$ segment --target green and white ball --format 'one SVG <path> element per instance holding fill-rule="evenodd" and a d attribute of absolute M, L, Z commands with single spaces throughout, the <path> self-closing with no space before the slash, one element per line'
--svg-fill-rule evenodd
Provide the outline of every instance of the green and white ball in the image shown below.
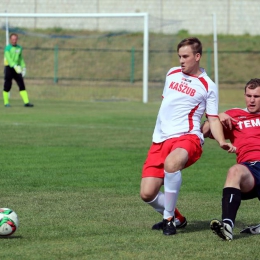
<path fill-rule="evenodd" d="M 17 229 L 19 225 L 19 222 L 17 214 L 11 209 L 7 208 L 0 208 L 0 236 L 9 236 L 13 234 Z"/>

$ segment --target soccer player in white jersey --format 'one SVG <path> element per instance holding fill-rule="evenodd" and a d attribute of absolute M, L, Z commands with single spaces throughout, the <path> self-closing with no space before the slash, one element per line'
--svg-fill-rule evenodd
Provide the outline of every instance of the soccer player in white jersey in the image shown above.
<path fill-rule="evenodd" d="M 222 194 L 222 221 L 215 219 L 210 222 L 210 227 L 214 233 L 224 240 L 229 241 L 233 240 L 233 230 L 238 209 L 242 200 L 246 200 L 256 198 L 260 199 L 260 79 L 252 79 L 245 85 L 245 98 L 246 108 L 244 109 L 236 108 L 228 110 L 218 115 L 222 124 L 223 124 L 225 137 L 231 141 L 236 148 L 237 163 L 229 169 L 227 175 Z M 239 233 L 260 234 L 260 225 L 256 225 L 242 229 Z M 203 133 L 207 138 L 210 134 L 209 125 L 206 121 L 202 128 Z"/>
<path fill-rule="evenodd" d="M 226 142 L 223 133 L 223 129 L 218 117 L 218 91 L 217 87 L 214 83 L 207 75 L 204 69 L 200 67 L 200 61 L 202 54 L 202 45 L 198 38 L 193 37 L 182 40 L 177 46 L 177 50 L 179 58 L 180 66 L 171 68 L 166 75 L 165 85 L 163 92 L 163 98 L 157 118 L 152 140 L 152 144 L 148 153 L 147 158 L 143 166 L 140 194 L 142 200 L 152 206 L 155 210 L 163 215 L 162 227 L 164 235 L 174 235 L 176 230 L 174 210 L 176 206 L 178 196 L 182 181 L 182 175 L 181 170 L 195 163 L 200 157 L 202 153 L 203 135 L 200 130 L 200 125 L 202 116 L 206 111 L 212 134 L 222 148 L 230 152 L 234 152 L 235 148 L 231 144 Z M 159 190 L 164 184 L 164 193 Z"/>

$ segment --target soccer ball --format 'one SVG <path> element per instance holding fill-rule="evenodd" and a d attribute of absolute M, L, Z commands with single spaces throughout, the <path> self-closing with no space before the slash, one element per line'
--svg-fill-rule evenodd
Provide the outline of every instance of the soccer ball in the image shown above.
<path fill-rule="evenodd" d="M 18 227 L 19 223 L 17 214 L 12 210 L 8 208 L 0 208 L 0 236 L 9 236 L 11 235 L 15 232 Z"/>

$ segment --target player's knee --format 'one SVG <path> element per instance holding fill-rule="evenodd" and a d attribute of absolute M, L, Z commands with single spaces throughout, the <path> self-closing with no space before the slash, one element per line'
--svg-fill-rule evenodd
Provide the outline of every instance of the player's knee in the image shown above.
<path fill-rule="evenodd" d="M 25 86 L 19 86 L 19 91 L 24 91 L 25 90 Z"/>
<path fill-rule="evenodd" d="M 169 173 L 172 173 L 180 170 L 184 168 L 185 164 L 185 163 L 179 160 L 178 161 L 176 160 L 171 160 L 173 161 L 167 160 L 169 161 L 165 161 L 164 168 L 165 171 Z"/>
<path fill-rule="evenodd" d="M 186 150 L 179 148 L 175 150 L 170 154 L 169 154 L 165 160 L 164 166 L 164 170 L 169 173 L 172 173 L 183 169 L 188 160 L 188 154 Z"/>
<path fill-rule="evenodd" d="M 147 191 L 142 190 L 140 191 L 140 195 L 141 199 L 145 202 L 149 202 L 151 201 L 156 197 L 154 196 L 157 196 L 152 193 L 146 190 Z"/>
<path fill-rule="evenodd" d="M 9 85 L 5 85 L 3 89 L 5 92 L 9 92 L 11 88 L 11 85 L 10 87 L 11 84 L 7 84 Z"/>
<path fill-rule="evenodd" d="M 242 177 L 243 170 L 242 172 L 240 165 L 235 165 L 231 167 L 228 171 L 227 176 L 227 180 L 230 180 L 235 181 L 233 180 L 239 181 Z"/>

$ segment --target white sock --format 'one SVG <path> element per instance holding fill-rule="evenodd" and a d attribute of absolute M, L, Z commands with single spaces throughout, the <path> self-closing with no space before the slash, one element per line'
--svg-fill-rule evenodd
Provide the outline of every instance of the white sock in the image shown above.
<path fill-rule="evenodd" d="M 155 199 L 150 202 L 146 202 L 151 206 L 158 212 L 162 215 L 163 215 L 164 209 L 164 193 L 160 191 L 159 192 L 155 198 Z"/>
<path fill-rule="evenodd" d="M 178 196 L 182 181 L 182 178 L 181 171 L 178 171 L 174 173 L 169 173 L 165 172 L 164 183 L 164 191 L 165 189 L 164 196 L 164 203 L 165 207 L 163 215 L 163 218 L 166 219 L 170 218 L 174 216 L 174 210 L 176 206 Z"/>

